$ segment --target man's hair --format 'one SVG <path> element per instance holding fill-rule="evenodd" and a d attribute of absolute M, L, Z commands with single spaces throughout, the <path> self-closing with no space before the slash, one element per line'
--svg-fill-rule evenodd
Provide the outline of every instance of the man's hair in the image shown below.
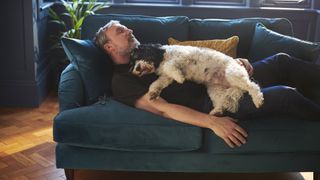
<path fill-rule="evenodd" d="M 112 25 L 116 24 L 120 24 L 120 22 L 115 20 L 112 20 L 110 21 L 105 25 L 99 29 L 96 33 L 94 39 L 94 43 L 95 41 L 96 45 L 103 49 L 103 47 L 109 40 L 107 36 L 105 35 L 105 31 L 109 29 Z"/>

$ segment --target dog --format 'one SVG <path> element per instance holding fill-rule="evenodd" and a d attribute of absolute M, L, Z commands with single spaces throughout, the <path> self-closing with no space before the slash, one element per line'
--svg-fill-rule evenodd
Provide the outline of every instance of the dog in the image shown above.
<path fill-rule="evenodd" d="M 245 92 L 248 92 L 252 99 L 254 104 L 258 109 L 263 104 L 264 98 L 259 85 L 252 81 L 251 81 L 248 73 L 245 68 L 238 63 L 235 59 L 218 51 L 207 48 L 202 48 L 190 46 L 174 45 L 146 44 L 142 44 L 132 51 L 130 59 L 130 72 L 138 76 L 142 76 L 146 74 L 155 73 L 159 76 L 149 87 L 148 93 L 151 101 L 158 98 L 162 90 L 175 81 L 182 84 L 186 80 L 190 80 L 200 84 L 204 84 L 207 88 L 207 92 L 214 106 L 210 113 L 212 115 L 222 115 L 225 110 L 233 113 L 237 112 L 239 105 L 239 101 Z"/>

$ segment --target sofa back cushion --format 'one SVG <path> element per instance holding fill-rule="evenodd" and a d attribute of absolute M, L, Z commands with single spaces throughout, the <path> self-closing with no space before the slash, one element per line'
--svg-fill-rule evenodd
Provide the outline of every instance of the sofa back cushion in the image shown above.
<path fill-rule="evenodd" d="M 238 54 L 237 52 L 238 57 L 247 58 L 255 28 L 257 22 L 264 24 L 268 28 L 282 34 L 289 35 L 293 35 L 291 23 L 287 19 L 281 18 L 245 18 L 243 19 L 229 19 L 231 20 L 223 19 L 191 19 L 189 23 L 189 40 L 202 40 L 227 38 L 235 35 L 239 37 Z"/>
<path fill-rule="evenodd" d="M 110 14 L 108 15 L 99 15 L 89 16 L 84 20 L 82 32 L 82 39 L 92 39 L 98 29 L 107 23 L 111 20 L 118 20 L 122 24 L 133 30 L 135 37 L 142 43 L 156 43 L 167 44 L 167 39 L 170 37 L 174 37 L 180 40 L 186 40 L 188 37 L 188 17 L 182 16 L 155 17 L 151 16 L 133 15 Z"/>

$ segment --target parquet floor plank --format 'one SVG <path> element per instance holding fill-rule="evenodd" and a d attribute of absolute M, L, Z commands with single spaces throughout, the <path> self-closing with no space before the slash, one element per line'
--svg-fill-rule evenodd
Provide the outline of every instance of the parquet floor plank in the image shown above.
<path fill-rule="evenodd" d="M 13 180 L 31 180 L 25 176 L 19 176 L 12 179 Z"/>
<path fill-rule="evenodd" d="M 49 160 L 48 160 L 42 156 L 37 153 L 34 153 L 30 156 L 32 159 L 33 160 L 44 167 L 46 167 L 54 165 L 54 162 L 53 162 Z"/>

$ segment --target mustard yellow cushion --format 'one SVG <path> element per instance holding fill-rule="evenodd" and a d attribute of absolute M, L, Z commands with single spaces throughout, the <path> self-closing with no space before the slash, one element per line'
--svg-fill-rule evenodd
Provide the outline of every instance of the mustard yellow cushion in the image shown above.
<path fill-rule="evenodd" d="M 234 58 L 238 57 L 237 56 L 237 48 L 239 41 L 239 37 L 237 36 L 232 36 L 231 38 L 225 39 L 206 40 L 188 41 L 179 41 L 175 39 L 170 37 L 168 40 L 168 44 L 171 45 L 186 45 L 200 47 L 204 47 L 213 49 L 221 52 L 225 54 Z"/>

